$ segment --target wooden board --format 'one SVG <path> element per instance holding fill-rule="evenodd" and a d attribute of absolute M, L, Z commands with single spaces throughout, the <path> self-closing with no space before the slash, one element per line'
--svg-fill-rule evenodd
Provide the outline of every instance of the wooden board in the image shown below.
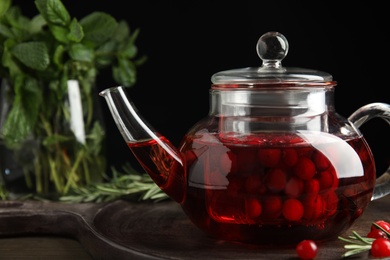
<path fill-rule="evenodd" d="M 216 240 L 208 237 L 189 221 L 178 204 L 170 201 L 155 203 L 134 203 L 122 200 L 109 203 L 97 204 L 93 203 L 77 204 L 65 204 L 57 202 L 19 201 L 0 201 L 0 237 L 6 237 L 23 236 L 41 234 L 48 234 L 68 236 L 76 238 L 94 259 L 200 259 L 204 260 L 231 259 L 297 259 L 294 248 L 265 248 Z M 353 229 L 365 236 L 372 221 L 380 219 L 390 220 L 390 195 L 389 198 L 384 198 L 371 202 L 367 210 L 348 232 L 342 235 L 349 235 Z M 340 259 L 344 249 L 342 240 L 333 240 L 320 245 L 317 259 Z M 353 259 L 369 259 L 369 253 L 364 253 Z"/>

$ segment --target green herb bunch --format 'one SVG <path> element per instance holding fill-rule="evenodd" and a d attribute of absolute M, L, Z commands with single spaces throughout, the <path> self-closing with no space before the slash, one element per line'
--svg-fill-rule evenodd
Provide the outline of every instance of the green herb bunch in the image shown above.
<path fill-rule="evenodd" d="M 104 151 L 104 128 L 100 120 L 94 116 L 96 111 L 94 100 L 97 75 L 105 68 L 112 69 L 113 80 L 120 85 L 130 87 L 135 84 L 137 68 L 145 61 L 146 57 L 138 57 L 138 50 L 135 41 L 139 32 L 138 28 L 132 33 L 126 21 L 118 21 L 105 12 L 93 12 L 80 20 L 70 15 L 63 3 L 59 0 L 34 0 L 38 14 L 31 18 L 24 16 L 18 6 L 12 6 L 12 0 L 0 0 L 0 77 L 9 87 L 5 97 L 10 106 L 3 123 L 0 122 L 0 139 L 5 146 L 15 152 L 15 157 L 22 166 L 27 186 L 35 189 L 37 194 L 44 194 L 53 189 L 59 194 L 64 195 L 72 188 L 78 188 L 102 180 L 105 174 L 106 166 Z M 78 141 L 70 126 L 70 111 L 68 99 L 68 80 L 78 80 L 80 90 L 85 132 L 85 143 Z"/>

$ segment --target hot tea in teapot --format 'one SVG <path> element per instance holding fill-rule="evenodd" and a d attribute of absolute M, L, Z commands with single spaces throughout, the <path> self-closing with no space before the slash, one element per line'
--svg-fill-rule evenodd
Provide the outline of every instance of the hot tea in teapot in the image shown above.
<path fill-rule="evenodd" d="M 106 100 L 113 117 L 126 143 L 145 170 L 160 188 L 182 206 L 183 210 L 194 224 L 210 236 L 224 240 L 260 244 L 292 244 L 305 239 L 323 241 L 335 238 L 351 226 L 362 214 L 371 200 L 386 196 L 389 192 L 389 183 L 376 180 L 376 171 L 374 157 L 358 127 L 375 116 L 390 120 L 390 105 L 383 103 L 372 103 L 360 108 L 347 119 L 335 112 L 334 93 L 336 83 L 330 74 L 315 70 L 282 67 L 282 61 L 287 55 L 289 46 L 285 37 L 277 32 L 269 32 L 261 36 L 257 44 L 257 52 L 262 61 L 262 66 L 216 72 L 211 79 L 209 114 L 198 122 L 185 134 L 179 147 L 174 147 L 170 142 L 143 119 L 122 87 L 108 88 L 100 93 Z"/>

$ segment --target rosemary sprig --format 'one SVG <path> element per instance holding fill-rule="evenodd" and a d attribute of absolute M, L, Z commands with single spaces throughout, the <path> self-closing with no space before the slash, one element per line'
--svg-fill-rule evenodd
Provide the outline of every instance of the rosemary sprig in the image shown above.
<path fill-rule="evenodd" d="M 339 236 L 338 239 L 348 243 L 343 247 L 348 250 L 340 257 L 345 258 L 354 255 L 369 251 L 371 250 L 372 244 L 372 242 L 376 239 L 374 238 L 370 238 L 359 235 L 356 231 L 352 231 L 352 235 L 347 238 L 346 238 Z M 390 233 L 374 222 L 373 221 L 372 225 L 386 233 L 387 236 L 390 237 Z"/>
<path fill-rule="evenodd" d="M 150 200 L 158 202 L 169 198 L 152 180 L 146 173 L 140 173 L 134 170 L 128 163 L 123 166 L 123 172 L 120 172 L 113 168 L 112 170 L 113 176 L 109 181 L 100 183 L 94 183 L 84 187 L 73 187 L 68 194 L 60 197 L 59 201 L 70 203 L 97 202 L 107 202 L 122 198 L 123 199 L 127 199 L 133 201 L 143 201 Z"/>

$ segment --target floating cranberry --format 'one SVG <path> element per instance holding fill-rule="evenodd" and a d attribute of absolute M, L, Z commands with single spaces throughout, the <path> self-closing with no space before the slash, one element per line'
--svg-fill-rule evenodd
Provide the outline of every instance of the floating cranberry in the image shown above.
<path fill-rule="evenodd" d="M 312 179 L 316 172 L 316 168 L 314 164 L 309 158 L 305 157 L 300 157 L 300 158 L 295 166 L 294 171 L 297 176 L 304 180 L 307 180 Z"/>
<path fill-rule="evenodd" d="M 279 149 L 270 148 L 266 149 L 259 149 L 258 154 L 259 159 L 260 163 L 266 167 L 272 167 L 276 166 L 279 162 L 281 158 L 281 150 Z"/>
<path fill-rule="evenodd" d="M 321 171 L 325 170 L 330 166 L 330 162 L 326 156 L 320 152 L 319 151 L 315 151 L 313 154 L 312 158 L 314 163 L 319 171 Z"/>
<path fill-rule="evenodd" d="M 339 200 L 337 194 L 332 190 L 329 191 L 322 195 L 324 200 L 326 203 L 326 212 L 328 216 L 331 216 L 335 214 L 337 210 Z"/>
<path fill-rule="evenodd" d="M 291 167 L 295 165 L 297 163 L 298 159 L 298 155 L 295 149 L 291 148 L 287 148 L 282 150 L 282 160 L 286 166 Z"/>
<path fill-rule="evenodd" d="M 282 213 L 285 219 L 291 221 L 296 221 L 300 220 L 303 216 L 304 212 L 304 208 L 303 205 L 300 200 L 292 198 L 285 200 L 282 207 Z"/>
<path fill-rule="evenodd" d="M 330 171 L 326 170 L 320 172 L 319 175 L 318 180 L 319 178 L 320 188 L 321 190 L 328 189 L 332 187 L 333 187 L 334 180 L 334 176 L 333 175 Z"/>
<path fill-rule="evenodd" d="M 290 197 L 296 197 L 300 196 L 303 192 L 304 188 L 304 183 L 302 179 L 295 177 L 291 177 L 287 182 L 284 189 L 285 194 Z"/>
<path fill-rule="evenodd" d="M 303 201 L 304 211 L 303 219 L 304 218 L 308 220 L 319 220 L 324 214 L 325 207 L 326 205 L 323 199 L 320 195 L 315 195 L 313 196 L 311 195 L 306 197 Z"/>
<path fill-rule="evenodd" d="M 262 212 L 262 206 L 260 202 L 257 199 L 251 198 L 245 200 L 245 207 L 246 213 L 249 218 L 256 218 L 260 216 Z"/>
<path fill-rule="evenodd" d="M 245 192 L 247 192 L 249 194 L 262 194 L 266 192 L 266 188 L 262 180 L 261 179 L 261 175 L 259 174 L 253 174 L 249 176 L 248 176 L 245 182 Z"/>
<path fill-rule="evenodd" d="M 282 210 L 282 201 L 280 197 L 271 195 L 271 196 L 266 197 L 263 201 L 262 205 L 263 207 L 263 211 L 262 216 L 269 219 L 274 219 L 278 218 L 281 214 Z"/>
<path fill-rule="evenodd" d="M 268 171 L 266 179 L 266 185 L 267 187 L 270 191 L 275 193 L 283 190 L 285 186 L 287 181 L 287 177 L 286 173 L 282 170 L 278 168 L 273 168 Z"/>
<path fill-rule="evenodd" d="M 318 179 L 313 178 L 313 179 L 308 180 L 304 181 L 304 193 L 309 194 L 317 194 L 319 192 L 320 188 L 320 184 Z"/>

